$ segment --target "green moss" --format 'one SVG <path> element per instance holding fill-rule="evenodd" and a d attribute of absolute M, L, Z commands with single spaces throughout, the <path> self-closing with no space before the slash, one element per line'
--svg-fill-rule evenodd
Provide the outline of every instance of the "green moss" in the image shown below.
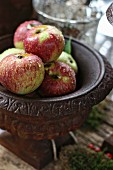
<path fill-rule="evenodd" d="M 84 124 L 82 125 L 85 126 L 89 127 L 93 129 L 97 129 L 102 121 L 103 121 L 103 117 L 105 116 L 105 112 L 104 112 L 102 108 L 101 110 L 101 105 L 98 105 L 94 106 L 89 114 L 89 115 L 86 120 Z"/>
<path fill-rule="evenodd" d="M 86 147 L 81 146 L 77 145 L 71 146 L 65 147 L 63 148 L 60 153 L 61 169 L 64 170 L 113 170 L 113 160 L 105 156 L 104 152 L 95 152 L 92 150 Z"/>
<path fill-rule="evenodd" d="M 110 159 L 105 156 L 103 152 L 97 152 L 99 153 L 92 152 L 92 153 L 87 150 L 88 149 L 81 148 L 77 148 L 76 150 L 71 153 L 70 154 L 68 158 L 68 162 L 70 169 L 71 170 L 112 170 L 113 168 L 113 160 Z"/>

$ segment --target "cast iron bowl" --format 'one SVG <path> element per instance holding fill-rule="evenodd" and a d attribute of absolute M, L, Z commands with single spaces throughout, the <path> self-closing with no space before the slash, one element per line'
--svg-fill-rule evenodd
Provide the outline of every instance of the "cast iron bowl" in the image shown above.
<path fill-rule="evenodd" d="M 28 139 L 34 139 L 38 140 L 45 139 L 53 139 L 60 135 L 64 135 L 70 131 L 75 130 L 80 127 L 86 118 L 92 107 L 97 104 L 105 98 L 113 88 L 113 70 L 111 66 L 99 53 L 80 42 L 75 39 L 72 39 L 72 54 L 76 61 L 78 65 L 78 69 L 79 69 L 77 77 L 77 89 L 72 93 L 58 97 L 39 98 L 36 94 L 30 96 L 28 95 L 23 96 L 14 94 L 5 89 L 1 84 L 0 87 L 0 128 L 4 129 L 17 136 Z M 0 52 L 1 52 L 8 48 L 13 47 L 13 35 L 7 35 L 7 36 L 0 38 Z M 69 39 L 66 36 L 65 40 Z"/>

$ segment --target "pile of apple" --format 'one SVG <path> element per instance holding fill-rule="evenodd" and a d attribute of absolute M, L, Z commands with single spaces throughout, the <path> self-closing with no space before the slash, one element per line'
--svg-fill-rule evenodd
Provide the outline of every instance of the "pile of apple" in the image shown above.
<path fill-rule="evenodd" d="M 26 21 L 19 25 L 16 30 L 14 34 L 14 47 L 5 50 L 0 56 L 0 82 L 5 88 L 14 93 L 23 95 L 28 94 L 36 90 L 41 96 L 57 96 L 67 94 L 74 91 L 76 88 L 76 80 L 77 66 L 76 62 L 71 55 L 64 51 L 65 44 L 65 40 L 63 35 L 61 31 L 55 27 L 50 25 L 46 25 L 34 20 Z"/>

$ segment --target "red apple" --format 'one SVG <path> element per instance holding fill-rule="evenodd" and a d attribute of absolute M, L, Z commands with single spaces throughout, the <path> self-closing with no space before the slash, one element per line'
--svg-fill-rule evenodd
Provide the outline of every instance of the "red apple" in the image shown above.
<path fill-rule="evenodd" d="M 26 36 L 24 40 L 24 47 L 26 52 L 31 53 L 32 53 L 39 56 L 42 60 L 45 63 L 57 60 L 57 59 L 63 50 L 64 48 L 65 43 L 63 34 L 62 33 L 60 30 L 53 26 L 47 25 L 42 25 L 34 27 L 33 28 L 29 30 L 26 34 Z"/>
<path fill-rule="evenodd" d="M 39 94 L 41 94 L 43 96 L 58 96 L 66 94 L 74 91 L 76 87 L 76 77 L 75 72 L 68 64 L 61 62 L 55 61 L 57 62 L 49 63 L 45 66 L 45 77 L 40 87 L 39 88 Z"/>
<path fill-rule="evenodd" d="M 25 53 L 24 49 L 13 48 L 9 48 L 7 49 L 0 54 L 0 61 L 7 56 L 11 54 L 20 53 Z"/>
<path fill-rule="evenodd" d="M 20 48 L 23 49 L 24 48 L 23 45 L 23 41 L 25 37 L 27 31 L 33 27 L 39 25 L 41 25 L 41 23 L 35 20 L 29 20 L 31 21 L 26 21 L 20 24 L 17 28 L 14 34 L 14 45 L 16 48 Z"/>
<path fill-rule="evenodd" d="M 44 78 L 44 72 L 45 74 L 44 65 L 42 61 L 38 56 L 32 54 L 24 53 L 18 53 L 16 54 L 11 54 L 5 57 L 0 63 L 0 83 L 10 91 L 17 94 L 27 94 L 32 92 L 38 88 L 42 82 Z"/>

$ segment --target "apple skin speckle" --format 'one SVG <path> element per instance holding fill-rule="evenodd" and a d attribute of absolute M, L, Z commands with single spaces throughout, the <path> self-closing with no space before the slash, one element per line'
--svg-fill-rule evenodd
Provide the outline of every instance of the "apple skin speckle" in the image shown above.
<path fill-rule="evenodd" d="M 16 48 L 20 48 L 23 49 L 24 48 L 23 43 L 23 41 L 25 38 L 27 31 L 33 27 L 39 25 L 41 25 L 41 23 L 36 20 L 28 20 L 30 21 L 26 21 L 20 24 L 15 31 L 14 36 L 14 40 L 13 38 L 14 44 L 14 45 Z M 31 28 L 30 26 L 31 24 Z"/>
<path fill-rule="evenodd" d="M 19 53 L 17 54 L 13 54 L 9 55 L 3 59 L 2 60 L 0 63 L 0 83 L 10 91 L 17 94 L 27 94 L 32 92 L 38 88 L 42 82 L 44 78 L 44 72 L 45 74 L 44 65 L 41 59 L 37 56 L 32 54 L 23 53 Z"/>
<path fill-rule="evenodd" d="M 50 97 L 55 96 L 59 96 L 67 94 L 74 91 L 76 88 L 76 76 L 75 72 L 68 64 L 61 62 L 60 62 L 57 61 L 52 64 L 51 65 L 48 69 L 46 67 L 45 71 L 46 69 L 45 73 L 45 77 L 41 85 L 38 90 L 39 90 L 39 94 L 42 96 L 47 97 L 52 96 Z"/>
<path fill-rule="evenodd" d="M 26 38 L 24 40 L 24 47 L 26 52 L 29 53 L 29 52 L 39 56 L 42 60 L 45 63 L 57 60 L 57 59 L 62 52 L 64 48 L 65 43 L 64 38 L 60 30 L 59 31 L 56 27 L 48 25 L 42 25 L 34 27 L 26 33 Z"/>

